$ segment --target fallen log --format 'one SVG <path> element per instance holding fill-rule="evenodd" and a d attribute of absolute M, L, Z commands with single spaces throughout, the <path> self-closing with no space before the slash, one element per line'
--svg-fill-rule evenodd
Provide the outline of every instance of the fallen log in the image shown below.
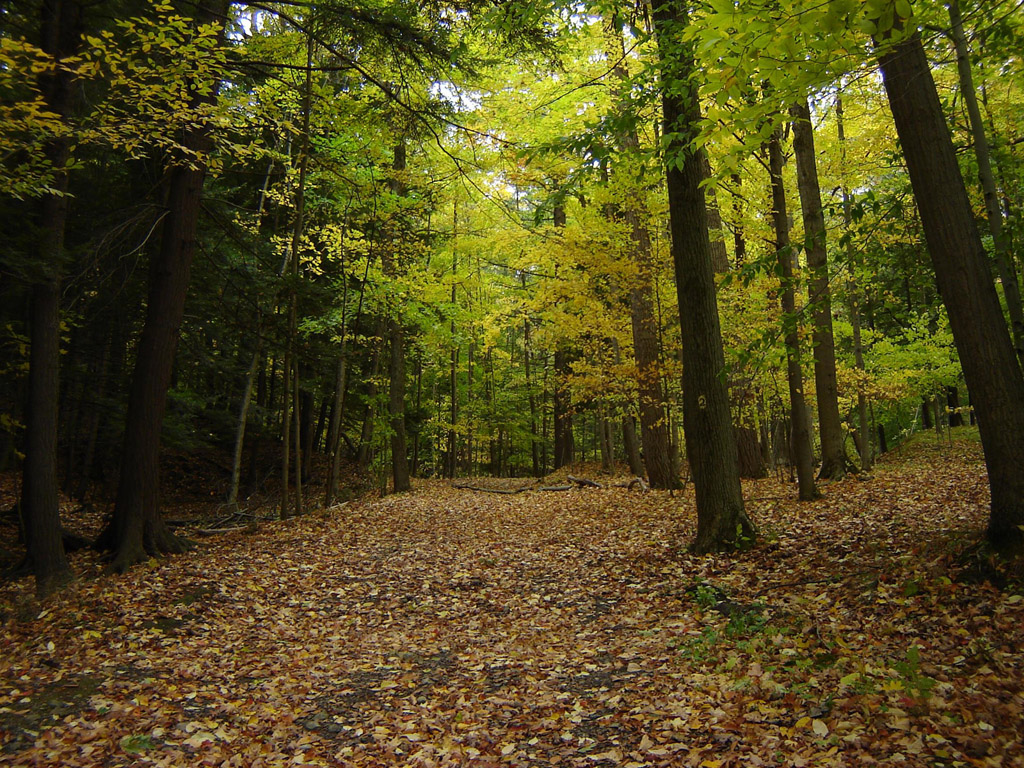
<path fill-rule="evenodd" d="M 566 478 L 572 483 L 574 483 L 580 487 L 602 488 L 603 486 L 598 482 L 584 478 L 580 478 L 570 475 Z"/>
<path fill-rule="evenodd" d="M 219 528 L 199 529 L 194 532 L 195 535 L 204 537 L 218 535 L 231 532 L 246 530 L 250 526 L 237 526 L 235 527 Z"/>
<path fill-rule="evenodd" d="M 620 487 L 632 490 L 634 486 L 637 486 L 644 492 L 650 491 L 650 487 L 644 479 L 639 477 L 635 477 L 627 482 L 614 483 L 614 487 Z"/>
<path fill-rule="evenodd" d="M 476 491 L 479 492 L 500 494 L 507 495 L 511 495 L 521 493 L 530 490 L 532 486 L 525 486 L 511 489 L 503 488 L 491 488 L 466 484 L 453 484 L 452 487 L 459 489 Z"/>

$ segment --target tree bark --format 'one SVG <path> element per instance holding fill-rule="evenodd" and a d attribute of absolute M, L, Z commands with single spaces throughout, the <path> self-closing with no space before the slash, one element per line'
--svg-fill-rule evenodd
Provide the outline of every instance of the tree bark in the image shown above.
<path fill-rule="evenodd" d="M 812 334 L 818 420 L 822 459 L 818 478 L 841 479 L 845 476 L 847 463 L 844 446 L 843 428 L 838 406 L 838 394 L 824 216 L 822 210 L 811 119 L 808 103 L 806 97 L 792 107 L 793 127 L 793 146 L 797 169 L 797 179 L 805 232 L 805 248 L 809 273 L 808 294 L 812 312 Z"/>
<path fill-rule="evenodd" d="M 948 9 L 951 25 L 951 34 L 956 50 L 961 95 L 968 114 L 981 186 L 983 191 L 989 229 L 993 239 L 995 259 L 1010 319 L 1010 325 L 1018 361 L 1024 364 L 1024 312 L 1016 273 L 1013 269 L 1006 236 L 1003 231 L 1003 216 L 992 166 L 989 145 L 974 85 L 970 57 L 958 0 L 949 0 Z"/>
<path fill-rule="evenodd" d="M 401 307 L 391 305 L 388 322 L 389 349 L 389 415 L 391 431 L 390 437 L 393 489 L 395 493 L 405 492 L 411 489 L 407 444 L 405 398 L 406 381 L 405 332 L 401 317 Z M 392 243 L 399 244 L 403 235 L 402 231 L 393 231 L 389 243 L 382 244 L 382 267 L 386 276 L 395 280 L 403 272 L 399 261 L 401 254 L 390 250 Z M 403 141 L 394 146 L 392 168 L 396 175 L 391 178 L 390 187 L 392 194 L 401 197 L 405 195 L 405 185 L 398 175 L 406 170 L 406 147 Z"/>
<path fill-rule="evenodd" d="M 523 325 L 524 329 L 524 366 L 530 416 L 530 450 L 533 476 L 538 477 L 542 476 L 540 458 L 540 448 L 537 430 L 537 406 L 531 373 L 531 327 L 529 313 L 524 313 Z M 526 289 L 526 275 L 524 271 L 521 275 L 521 280 L 524 290 Z"/>
<path fill-rule="evenodd" d="M 637 370 L 641 435 L 644 464 L 651 488 L 672 489 L 680 487 L 678 475 L 675 471 L 668 422 L 663 404 L 658 328 L 654 308 L 654 272 L 656 268 L 647 221 L 649 214 L 643 201 L 644 189 L 637 188 L 631 199 L 618 206 L 617 214 L 628 228 L 630 241 L 628 256 L 637 269 L 629 293 L 632 336 Z M 608 25 L 608 34 L 615 39 L 609 43 L 609 52 L 621 61 L 614 69 L 619 90 L 627 88 L 628 74 L 625 64 L 622 34 L 618 23 L 614 21 Z M 638 154 L 640 147 L 636 128 L 631 126 L 620 131 L 616 139 L 620 151 L 627 157 Z M 624 100 L 626 95 L 619 93 L 619 99 Z"/>
<path fill-rule="evenodd" d="M 114 551 L 111 569 L 121 572 L 150 555 L 183 552 L 189 544 L 170 532 L 160 516 L 159 459 L 160 434 L 184 309 L 195 243 L 206 165 L 204 158 L 213 149 L 212 126 L 204 121 L 184 126 L 181 139 L 193 159 L 170 158 L 169 190 L 160 248 L 151 261 L 146 318 L 138 347 L 127 411 L 120 477 L 112 519 L 96 544 Z M 222 23 L 226 16 L 227 4 L 219 0 L 216 9 L 198 8 L 197 23 L 211 22 Z M 216 99 L 220 81 L 204 92 L 200 84 L 191 84 L 193 106 L 197 108 Z"/>
<path fill-rule="evenodd" d="M 231 479 L 226 503 L 231 508 L 237 507 L 237 501 L 240 482 L 242 457 L 249 410 L 257 370 L 260 360 L 260 343 L 259 340 L 246 376 L 241 401 L 233 455 Z"/>
<path fill-rule="evenodd" d="M 687 454 L 694 483 L 698 521 L 696 537 L 691 549 L 698 553 L 749 546 L 757 533 L 744 508 L 737 462 L 737 451 L 723 371 L 725 366 L 703 188 L 705 162 L 702 151 L 694 146 L 700 119 L 698 96 L 691 76 L 695 68 L 692 50 L 673 36 L 690 21 L 685 3 L 660 0 L 654 7 L 654 21 L 662 70 L 662 100 L 666 138 L 666 170 L 673 258 L 683 345 L 683 408 Z"/>
<path fill-rule="evenodd" d="M 844 227 L 846 231 L 846 251 L 850 276 L 848 280 L 849 302 L 849 310 L 851 319 L 855 365 L 862 378 L 858 383 L 857 410 L 858 419 L 859 451 L 862 472 L 870 470 L 873 463 L 871 435 L 868 416 L 868 403 L 864 388 L 865 368 L 860 311 L 860 292 L 855 273 L 855 259 L 852 239 L 852 202 L 848 187 L 844 183 L 842 189 L 842 203 Z M 842 96 L 837 93 L 836 106 L 837 131 L 844 163 L 846 156 L 846 138 Z"/>
<path fill-rule="evenodd" d="M 920 36 L 917 32 L 907 36 L 900 33 L 897 42 L 877 41 L 884 83 L 909 172 L 939 290 L 947 310 L 967 385 L 976 409 L 989 477 L 991 508 L 987 536 L 992 545 L 999 550 L 1020 551 L 1024 542 L 1024 474 L 1019 470 L 1024 463 L 1024 380 L 987 266 L 986 257 Z"/>
<path fill-rule="evenodd" d="M 791 454 L 797 470 L 799 500 L 804 501 L 814 500 L 820 496 L 815 484 L 809 421 L 805 400 L 797 315 L 795 301 L 795 283 L 790 253 L 792 249 L 789 236 L 789 225 L 783 177 L 782 129 L 778 128 L 770 139 L 768 145 L 772 200 L 772 211 L 775 233 L 778 270 L 782 282 L 780 299 L 787 358 L 787 376 L 791 409 Z"/>
<path fill-rule="evenodd" d="M 60 286 L 68 206 L 67 189 L 71 138 L 55 137 L 48 142 L 44 152 L 55 174 L 51 184 L 55 190 L 42 198 L 38 251 L 40 262 L 31 293 L 31 337 L 25 453 L 23 472 L 22 509 L 28 564 L 35 578 L 37 595 L 43 598 L 72 579 L 61 536 L 58 481 L 59 374 L 60 364 Z M 58 63 L 75 53 L 80 38 L 80 6 L 76 0 L 43 0 L 41 11 L 41 49 Z M 40 74 L 38 83 L 48 108 L 63 118 L 70 116 L 72 80 L 58 65 L 52 73 Z"/>
<path fill-rule="evenodd" d="M 572 415 L 569 408 L 568 379 L 570 373 L 569 354 L 566 350 L 556 349 L 554 356 L 555 378 L 553 396 L 554 426 L 554 470 L 569 465 L 575 460 L 575 451 Z"/>

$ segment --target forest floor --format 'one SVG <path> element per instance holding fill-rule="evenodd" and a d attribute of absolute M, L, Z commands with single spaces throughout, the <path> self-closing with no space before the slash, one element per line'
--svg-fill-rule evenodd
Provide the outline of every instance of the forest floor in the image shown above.
<path fill-rule="evenodd" d="M 36 604 L 29 579 L 0 585 L 0 765 L 122 766 L 126 765 L 557 766 L 993 766 L 1024 765 L 1024 602 L 1019 570 L 992 561 L 975 545 L 986 518 L 987 490 L 979 445 L 965 435 L 950 442 L 928 435 L 887 456 L 871 477 L 826 485 L 822 501 L 798 505 L 793 486 L 772 478 L 745 484 L 745 496 L 764 537 L 755 550 L 734 556 L 695 557 L 685 552 L 695 527 L 692 485 L 680 494 L 609 488 L 502 495 L 455 489 L 442 481 L 419 481 L 410 495 L 357 500 L 330 511 L 206 538 L 189 554 L 143 565 L 123 576 L 107 576 L 93 553 L 73 556 L 80 578 L 66 593 Z"/>

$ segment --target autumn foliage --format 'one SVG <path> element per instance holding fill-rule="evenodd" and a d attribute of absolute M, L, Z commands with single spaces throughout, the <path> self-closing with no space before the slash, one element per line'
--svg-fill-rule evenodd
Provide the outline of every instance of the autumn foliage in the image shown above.
<path fill-rule="evenodd" d="M 791 486 L 775 478 L 745 483 L 745 496 L 765 535 L 762 547 L 738 556 L 697 557 L 685 553 L 695 525 L 691 486 L 678 493 L 608 487 L 500 495 L 457 489 L 442 481 L 418 481 L 409 496 L 361 499 L 324 513 L 204 539 L 200 551 L 139 568 L 122 577 L 102 576 L 94 555 L 79 555 L 72 561 L 82 576 L 75 586 L 43 605 L 32 601 L 29 580 L 4 586 L 0 694 L 0 763 L 16 765 L 691 766 L 889 764 L 999 766 L 1022 761 L 1020 666 L 1024 589 L 1013 570 L 996 566 L 973 544 L 986 516 L 987 491 L 978 442 L 925 435 L 881 463 L 875 477 L 826 485 L 823 500 L 796 504 Z"/>

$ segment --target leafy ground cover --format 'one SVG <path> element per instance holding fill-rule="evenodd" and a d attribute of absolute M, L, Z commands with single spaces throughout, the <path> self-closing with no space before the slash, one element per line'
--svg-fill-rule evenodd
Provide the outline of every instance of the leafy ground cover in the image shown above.
<path fill-rule="evenodd" d="M 614 488 L 497 495 L 453 488 L 441 481 L 420 481 L 408 496 L 358 500 L 328 512 L 204 539 L 196 552 L 111 577 L 91 553 L 75 556 L 82 578 L 68 592 L 42 605 L 33 602 L 28 581 L 0 586 L 0 765 L 120 765 L 827 766 L 831 765 L 988 766 L 1022 764 L 1024 592 L 1012 567 L 993 563 L 973 543 L 985 520 L 987 493 L 979 446 L 973 440 L 940 441 L 928 435 L 885 460 L 871 478 L 827 485 L 821 502 L 796 504 L 792 486 L 773 479 L 749 483 L 744 494 L 765 538 L 756 550 L 737 556 L 693 557 L 684 551 L 695 527 L 691 488 L 679 495 Z"/>

